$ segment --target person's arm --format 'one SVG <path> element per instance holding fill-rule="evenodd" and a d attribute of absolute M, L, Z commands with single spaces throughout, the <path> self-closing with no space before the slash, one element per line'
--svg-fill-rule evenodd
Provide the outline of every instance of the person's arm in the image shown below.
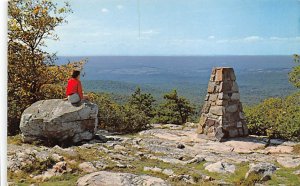
<path fill-rule="evenodd" d="M 78 93 L 82 101 L 84 98 L 82 90 L 82 86 L 80 81 L 78 81 Z"/>

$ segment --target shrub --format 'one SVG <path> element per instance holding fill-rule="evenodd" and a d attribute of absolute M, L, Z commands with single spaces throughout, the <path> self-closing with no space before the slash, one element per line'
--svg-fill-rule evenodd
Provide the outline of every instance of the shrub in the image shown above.
<path fill-rule="evenodd" d="M 153 103 L 156 102 L 151 94 L 144 94 L 142 93 L 140 88 L 138 87 L 135 91 L 131 96 L 129 100 L 129 105 L 133 106 L 134 107 L 138 110 L 142 111 L 147 117 L 152 118 L 154 115 Z"/>
<path fill-rule="evenodd" d="M 174 90 L 164 95 L 164 97 L 165 101 L 157 107 L 155 118 L 154 116 L 153 122 L 161 123 L 182 124 L 186 123 L 190 117 L 195 112 L 195 108 L 190 103 L 187 99 L 183 97 L 179 97 L 176 90 Z"/>
<path fill-rule="evenodd" d="M 300 92 L 297 92 L 283 99 L 279 98 L 270 98 L 255 106 L 245 108 L 245 114 L 250 134 L 262 135 L 266 135 L 273 138 L 280 138 L 290 140 L 295 140 L 300 141 Z"/>
<path fill-rule="evenodd" d="M 124 105 L 120 105 L 114 102 L 108 94 L 100 94 L 90 93 L 91 101 L 97 104 L 99 108 L 99 114 L 98 112 L 99 122 L 99 128 L 110 131 L 110 132 L 127 133 L 137 132 L 141 130 L 146 129 L 150 122 L 150 118 L 146 116 L 144 111 L 139 109 L 134 105 L 127 103 Z"/>
<path fill-rule="evenodd" d="M 294 54 L 294 60 L 296 64 L 292 69 L 290 73 L 289 71 L 289 80 L 296 88 L 300 88 L 300 55 Z"/>

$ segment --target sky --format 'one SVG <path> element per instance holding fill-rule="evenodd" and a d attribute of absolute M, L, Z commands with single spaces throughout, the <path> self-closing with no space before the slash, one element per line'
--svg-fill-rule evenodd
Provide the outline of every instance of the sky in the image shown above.
<path fill-rule="evenodd" d="M 300 0 L 69 0 L 73 13 L 67 16 L 68 23 L 60 26 L 55 30 L 61 40 L 47 42 L 47 51 L 56 52 L 58 56 L 66 55 L 71 56 L 129 55 L 149 56 L 156 55 L 289 55 L 300 52 Z"/>

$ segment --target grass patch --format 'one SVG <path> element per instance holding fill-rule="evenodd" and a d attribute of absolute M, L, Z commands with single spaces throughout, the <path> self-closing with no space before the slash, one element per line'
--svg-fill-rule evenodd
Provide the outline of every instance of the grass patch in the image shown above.
<path fill-rule="evenodd" d="M 21 134 L 17 134 L 19 135 L 12 136 L 8 136 L 7 139 L 7 143 L 9 144 L 18 145 L 22 145 L 23 143 Z"/>
<path fill-rule="evenodd" d="M 247 163 L 242 163 L 238 165 L 236 170 L 235 173 L 230 175 L 226 180 L 231 183 L 234 183 L 236 185 L 243 185 L 243 183 L 245 183 L 246 179 L 245 181 L 245 176 L 249 169 L 249 164 Z M 247 180 L 251 180 L 253 179 L 249 179 Z"/>
<path fill-rule="evenodd" d="M 284 168 L 281 166 L 280 165 L 280 169 L 276 170 L 274 174 L 272 175 L 271 180 L 270 179 L 267 183 L 270 185 L 278 185 L 283 183 L 287 185 L 300 185 L 300 176 L 293 174 L 293 172 L 300 169 L 300 166 L 299 166 L 295 168 Z"/>
<path fill-rule="evenodd" d="M 293 152 L 297 154 L 300 154 L 300 144 L 298 144 L 293 147 Z"/>
<path fill-rule="evenodd" d="M 28 164 L 22 168 L 23 171 L 34 175 L 40 174 L 44 171 L 45 171 L 50 168 L 56 163 L 53 159 L 49 157 L 49 158 L 45 159 L 47 160 L 43 160 L 35 159 L 37 160 L 32 163 L 34 164 Z"/>
<path fill-rule="evenodd" d="M 16 185 L 30 185 L 28 184 L 33 183 L 33 181 L 29 176 L 29 174 L 23 171 L 20 171 L 16 173 L 9 171 L 7 173 L 7 177 L 9 182 L 14 182 L 18 184 Z M 23 180 L 25 181 L 22 181 Z M 23 182 L 25 183 L 22 183 Z"/>
<path fill-rule="evenodd" d="M 217 180 L 224 180 L 225 182 L 232 183 L 235 185 L 252 185 L 260 179 L 259 175 L 250 175 L 246 181 L 245 176 L 247 172 L 249 169 L 249 164 L 247 163 L 243 163 L 236 165 L 236 169 L 234 173 L 226 173 L 226 174 L 211 172 L 207 171 L 204 166 L 205 162 L 203 162 L 198 165 L 194 168 L 202 171 L 206 174 Z"/>
<path fill-rule="evenodd" d="M 76 183 L 80 176 L 82 176 L 82 175 L 67 173 L 60 176 L 55 176 L 50 179 L 46 182 L 38 184 L 40 185 L 38 186 L 72 186 L 76 185 Z"/>

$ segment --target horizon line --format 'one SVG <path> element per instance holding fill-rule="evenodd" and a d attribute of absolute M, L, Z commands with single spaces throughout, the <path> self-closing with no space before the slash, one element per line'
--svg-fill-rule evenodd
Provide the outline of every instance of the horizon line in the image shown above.
<path fill-rule="evenodd" d="M 93 57 L 206 57 L 223 56 L 253 56 L 251 57 L 258 56 L 290 56 L 292 57 L 296 54 L 261 54 L 257 55 L 253 54 L 242 55 L 236 54 L 215 54 L 213 55 L 57 55 L 57 57 Z"/>

